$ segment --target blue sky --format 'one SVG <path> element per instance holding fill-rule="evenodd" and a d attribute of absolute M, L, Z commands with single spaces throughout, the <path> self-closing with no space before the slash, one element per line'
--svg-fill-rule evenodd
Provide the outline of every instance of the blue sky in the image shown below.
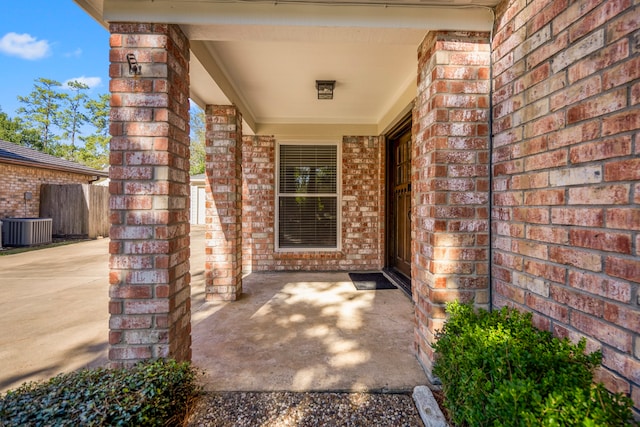
<path fill-rule="evenodd" d="M 108 92 L 109 42 L 109 33 L 71 0 L 3 0 L 0 16 L 0 108 L 11 117 L 16 117 L 15 110 L 20 107 L 17 96 L 27 96 L 33 89 L 35 79 L 42 77 L 58 81 L 62 83 L 71 80 L 81 80 L 91 87 L 90 96 Z"/>

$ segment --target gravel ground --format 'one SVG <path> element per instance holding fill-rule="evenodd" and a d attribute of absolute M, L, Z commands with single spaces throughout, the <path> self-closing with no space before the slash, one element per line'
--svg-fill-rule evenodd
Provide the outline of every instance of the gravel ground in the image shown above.
<path fill-rule="evenodd" d="M 424 427 L 421 419 L 410 394 L 329 393 L 258 392 L 228 392 L 226 393 L 207 393 L 198 403 L 189 419 L 188 427 L 202 426 L 219 427 L 278 427 L 293 426 L 300 427 L 323 426 L 355 426 Z"/>

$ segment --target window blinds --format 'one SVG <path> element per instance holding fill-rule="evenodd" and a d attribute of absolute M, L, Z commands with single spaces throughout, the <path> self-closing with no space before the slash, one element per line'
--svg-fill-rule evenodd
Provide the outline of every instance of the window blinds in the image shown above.
<path fill-rule="evenodd" d="M 281 145 L 279 161 L 278 210 L 278 248 L 294 249 L 337 248 L 337 211 L 338 207 L 337 162 L 337 145 Z"/>

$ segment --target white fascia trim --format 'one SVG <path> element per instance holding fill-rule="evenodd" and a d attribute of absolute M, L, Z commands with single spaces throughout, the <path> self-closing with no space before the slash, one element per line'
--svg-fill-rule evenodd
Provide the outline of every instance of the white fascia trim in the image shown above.
<path fill-rule="evenodd" d="M 182 24 L 235 25 L 263 25 L 278 26 L 285 25 L 331 27 L 415 28 L 427 30 L 432 29 L 450 29 L 472 31 L 491 31 L 492 18 L 491 9 L 483 6 L 412 6 L 404 5 L 400 7 L 378 4 L 374 5 L 298 4 L 270 2 L 232 2 L 228 1 L 168 0 L 140 1 L 122 0 L 104 0 L 103 19 L 112 22 L 158 22 Z"/>
<path fill-rule="evenodd" d="M 103 11 L 98 8 L 92 4 L 96 2 L 91 2 L 87 0 L 72 0 L 80 7 L 95 20 L 102 26 L 106 29 L 108 29 L 108 23 L 104 20 L 103 15 Z"/>

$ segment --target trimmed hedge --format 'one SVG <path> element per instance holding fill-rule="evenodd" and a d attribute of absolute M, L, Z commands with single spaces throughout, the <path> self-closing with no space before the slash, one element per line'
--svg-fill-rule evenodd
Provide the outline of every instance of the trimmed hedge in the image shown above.
<path fill-rule="evenodd" d="M 72 373 L 59 375 L 46 382 L 35 382 L 25 383 L 17 389 L 8 391 L 4 396 L 0 396 L 0 426 L 152 426 L 179 425 L 184 418 L 189 405 L 201 389 L 196 383 L 198 372 L 187 362 L 179 363 L 172 360 L 158 360 L 140 363 L 131 368 L 115 369 L 98 368 L 81 370 Z"/>
<path fill-rule="evenodd" d="M 433 371 L 442 381 L 445 400 L 444 405 L 454 423 L 460 426 L 622 426 L 633 424 L 632 401 L 622 394 L 611 395 L 602 384 L 593 384 L 593 371 L 601 362 L 601 352 L 585 354 L 585 339 L 574 345 L 567 339 L 554 338 L 550 332 L 538 330 L 532 325 L 530 312 L 523 314 L 513 309 L 505 308 L 490 313 L 483 310 L 476 312 L 470 304 L 447 304 L 448 320 L 436 336 L 436 361 Z"/>

